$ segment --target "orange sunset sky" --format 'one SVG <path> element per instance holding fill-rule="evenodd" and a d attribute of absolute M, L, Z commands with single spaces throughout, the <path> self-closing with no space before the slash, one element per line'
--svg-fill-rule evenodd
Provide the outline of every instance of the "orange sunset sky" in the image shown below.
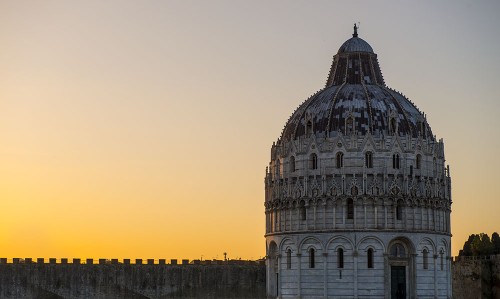
<path fill-rule="evenodd" d="M 500 132 L 500 22 L 498 1 L 117 1 L 12 1 L 0 0 L 0 257 L 160 258 L 221 259 L 226 251 L 229 258 L 256 259 L 265 256 L 264 225 L 264 177 L 271 146 L 294 109 L 309 96 L 324 86 L 333 56 L 344 41 L 351 37 L 353 22 L 360 22 L 359 36 L 371 44 L 378 56 L 387 85 L 407 95 L 426 115 L 434 133 L 445 141 L 445 151 L 452 177 L 452 252 L 456 255 L 470 233 L 500 231 Z"/>

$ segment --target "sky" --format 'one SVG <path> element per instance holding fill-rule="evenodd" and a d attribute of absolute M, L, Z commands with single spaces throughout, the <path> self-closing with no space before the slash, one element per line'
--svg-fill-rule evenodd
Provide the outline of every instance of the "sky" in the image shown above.
<path fill-rule="evenodd" d="M 369 42 L 377 54 L 387 85 L 403 93 L 425 112 L 434 133 L 444 140 L 446 157 L 452 174 L 452 252 L 455 256 L 470 234 L 500 231 L 499 147 L 500 109 L 500 37 L 499 1 L 132 1 L 128 0 L 50 1 L 0 1 L 0 257 L 159 258 L 222 259 L 225 251 L 229 258 L 256 259 L 265 256 L 264 178 L 272 143 L 277 140 L 284 125 L 296 107 L 325 84 L 332 58 L 342 43 L 351 37 L 353 22 L 360 22 L 359 36 Z"/>

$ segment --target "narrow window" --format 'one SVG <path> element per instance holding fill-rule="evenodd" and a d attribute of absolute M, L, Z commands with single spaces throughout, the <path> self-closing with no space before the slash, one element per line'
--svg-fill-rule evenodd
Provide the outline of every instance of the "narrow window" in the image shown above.
<path fill-rule="evenodd" d="M 304 201 L 301 201 L 300 206 L 300 214 L 301 220 L 306 220 L 307 215 L 306 210 L 306 209 Z"/>
<path fill-rule="evenodd" d="M 338 152 L 336 155 L 336 167 L 338 168 L 342 168 L 343 166 L 343 154 L 342 152 Z"/>
<path fill-rule="evenodd" d="M 373 168 L 373 156 L 372 152 L 366 152 L 365 155 L 365 164 L 366 168 Z"/>
<path fill-rule="evenodd" d="M 413 176 L 413 165 L 410 165 L 410 176 Z"/>
<path fill-rule="evenodd" d="M 423 251 L 423 269 L 428 269 L 428 251 L 429 250 L 425 249 Z"/>
<path fill-rule="evenodd" d="M 395 118 L 391 118 L 390 121 L 390 128 L 389 128 L 391 136 L 392 135 L 396 135 L 397 131 L 397 123 Z"/>
<path fill-rule="evenodd" d="M 396 204 L 396 219 L 398 220 L 402 220 L 403 216 L 402 215 L 402 204 L 399 200 Z"/>
<path fill-rule="evenodd" d="M 315 251 L 312 247 L 309 251 L 309 268 L 315 268 Z"/>
<path fill-rule="evenodd" d="M 399 169 L 400 167 L 400 158 L 399 154 L 394 154 L 393 157 L 393 169 Z"/>
<path fill-rule="evenodd" d="M 290 158 L 290 172 L 295 172 L 296 168 L 295 167 L 295 158 L 296 157 L 292 156 Z"/>
<path fill-rule="evenodd" d="M 344 268 L 344 253 L 342 248 L 338 248 L 337 253 L 337 268 Z"/>
<path fill-rule="evenodd" d="M 354 208 L 353 199 L 349 198 L 347 201 L 347 219 L 353 219 L 354 217 Z"/>
<path fill-rule="evenodd" d="M 348 117 L 346 121 L 346 135 L 352 135 L 354 132 L 354 121 L 353 117 Z"/>
<path fill-rule="evenodd" d="M 421 155 L 419 154 L 417 154 L 416 159 L 416 169 L 421 169 Z"/>
<path fill-rule="evenodd" d="M 286 263 L 287 261 L 287 269 L 291 269 L 291 251 L 289 248 L 287 251 Z"/>
<path fill-rule="evenodd" d="M 313 170 L 317 169 L 318 165 L 317 156 L 314 152 L 312 155 L 311 153 L 310 160 L 310 169 L 314 169 Z"/>
<path fill-rule="evenodd" d="M 367 256 L 367 267 L 370 268 L 374 268 L 373 265 L 373 249 L 369 248 L 371 249 L 368 249 Z"/>
<path fill-rule="evenodd" d="M 311 136 L 313 132 L 313 126 L 311 121 L 308 121 L 307 124 L 306 130 L 306 134 L 307 136 Z"/>

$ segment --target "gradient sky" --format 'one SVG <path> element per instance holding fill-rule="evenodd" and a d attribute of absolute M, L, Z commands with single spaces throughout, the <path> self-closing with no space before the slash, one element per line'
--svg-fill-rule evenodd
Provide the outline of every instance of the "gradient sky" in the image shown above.
<path fill-rule="evenodd" d="M 0 1 L 0 257 L 186 258 L 222 258 L 225 251 L 229 258 L 255 259 L 265 255 L 264 226 L 264 177 L 272 142 L 276 140 L 289 116 L 302 101 L 324 86 L 333 56 L 344 41 L 351 37 L 353 22 L 360 22 L 359 36 L 368 41 L 377 53 L 387 85 L 405 94 L 425 113 L 434 133 L 445 141 L 446 157 L 451 169 L 453 200 L 452 213 L 453 253 L 457 253 L 470 233 L 500 231 L 499 151 L 500 145 L 500 37 L 500 1 L 171 1 Z"/>

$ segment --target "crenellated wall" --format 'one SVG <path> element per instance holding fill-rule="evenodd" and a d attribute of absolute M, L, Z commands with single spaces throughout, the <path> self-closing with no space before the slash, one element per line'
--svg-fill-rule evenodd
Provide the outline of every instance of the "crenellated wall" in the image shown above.
<path fill-rule="evenodd" d="M 265 268 L 263 264 L 255 262 L 220 262 L 216 264 L 157 264 L 150 259 L 149 263 L 141 264 L 120 263 L 116 260 L 110 261 L 101 260 L 101 264 L 81 264 L 78 260 L 74 263 L 69 263 L 65 259 L 56 264 L 54 260 L 48 263 L 43 263 L 18 260 L 8 263 L 3 258 L 0 262 L 0 298 L 121 298 L 265 298 Z"/>
<path fill-rule="evenodd" d="M 492 255 L 494 256 L 476 257 L 456 257 L 452 265 L 453 285 L 453 299 L 500 299 L 500 255 Z"/>

